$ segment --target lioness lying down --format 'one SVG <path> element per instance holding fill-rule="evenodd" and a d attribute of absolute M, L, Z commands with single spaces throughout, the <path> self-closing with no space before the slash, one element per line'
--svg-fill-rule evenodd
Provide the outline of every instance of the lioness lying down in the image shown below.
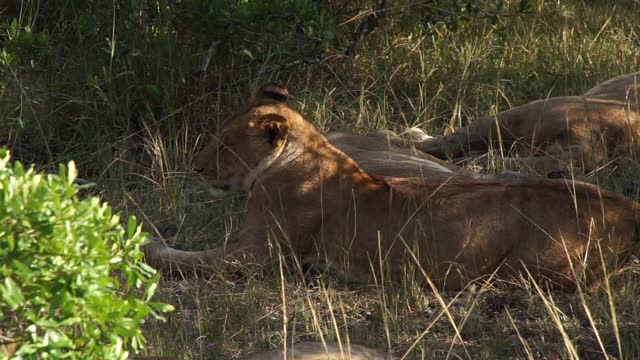
<path fill-rule="evenodd" d="M 414 177 L 445 180 L 455 178 L 480 179 L 510 179 L 514 181 L 527 178 L 524 174 L 512 172 L 488 173 L 479 173 L 468 170 L 460 166 L 456 166 L 415 149 L 398 147 L 393 144 L 397 136 L 364 135 L 352 133 L 332 132 L 324 134 L 330 144 L 354 160 L 363 170 L 372 175 L 407 178 Z"/>
<path fill-rule="evenodd" d="M 583 274 L 586 284 L 592 283 L 602 276 L 600 249 L 606 262 L 616 264 L 637 253 L 639 247 L 636 226 L 636 203 L 624 197 L 588 184 L 561 180 L 527 179 L 516 182 L 459 178 L 444 179 L 386 178 L 369 175 L 349 157 L 329 143 L 323 135 L 297 112 L 285 104 L 277 92 L 261 89 L 245 110 L 235 115 L 223 125 L 195 160 L 195 170 L 207 178 L 213 187 L 223 191 L 249 191 L 247 218 L 237 240 L 210 250 L 194 252 L 171 249 L 156 241 L 146 247 L 147 260 L 159 269 L 194 268 L 211 271 L 240 269 L 252 265 L 264 265 L 275 251 L 281 251 L 285 259 L 291 259 L 339 274 L 353 281 L 364 282 L 387 275 L 396 280 L 408 271 L 417 271 L 423 280 L 428 276 L 438 288 L 459 289 L 470 281 L 494 274 L 505 279 L 519 277 L 528 270 L 536 280 L 547 279 L 552 285 L 572 288 L 576 285 L 576 274 Z"/>
<path fill-rule="evenodd" d="M 400 177 L 424 177 L 434 179 L 448 179 L 452 177 L 463 177 L 470 178 L 491 176 L 473 172 L 439 159 L 415 149 L 397 147 L 391 143 L 387 137 L 337 132 L 331 132 L 324 135 L 331 144 L 354 160 L 364 170 L 370 174 L 383 176 Z"/>
<path fill-rule="evenodd" d="M 501 142 L 508 166 L 525 166 L 541 174 L 566 171 L 570 162 L 586 171 L 590 171 L 609 160 L 614 160 L 620 156 L 636 156 L 638 136 L 640 129 L 640 73 L 634 73 L 611 79 L 596 86 L 581 96 L 564 96 L 535 101 L 497 114 L 478 119 L 446 136 L 413 142 L 417 149 L 441 158 L 451 157 L 456 158 L 485 152 L 491 147 L 497 148 Z"/>
<path fill-rule="evenodd" d="M 400 177 L 424 177 L 446 179 L 453 177 L 485 178 L 500 175 L 489 175 L 476 173 L 454 165 L 418 150 L 395 146 L 392 141 L 398 136 L 365 135 L 361 134 L 338 132 L 331 132 L 324 135 L 329 142 L 357 162 L 359 166 L 369 173 L 374 175 Z M 260 93 L 269 93 L 273 96 L 277 96 L 280 102 L 287 103 L 289 96 L 288 91 L 279 85 L 267 84 L 261 88 Z M 425 135 L 421 130 L 420 134 Z"/>

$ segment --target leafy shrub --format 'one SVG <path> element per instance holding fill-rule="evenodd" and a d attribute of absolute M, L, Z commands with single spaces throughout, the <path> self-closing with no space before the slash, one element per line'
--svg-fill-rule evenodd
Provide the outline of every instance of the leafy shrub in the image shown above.
<path fill-rule="evenodd" d="M 139 328 L 148 314 L 160 317 L 160 313 L 171 309 L 169 305 L 149 302 L 156 288 L 158 277 L 153 269 L 143 263 L 141 247 L 147 238 L 134 218 L 129 218 L 126 229 L 120 225 L 118 215 L 114 215 L 109 205 L 94 197 L 80 200 L 76 194 L 79 186 L 75 184 L 76 170 L 73 161 L 66 167 L 60 164 L 59 175 L 47 175 L 39 173 L 32 168 L 25 170 L 19 162 L 10 165 L 8 150 L 0 150 L 0 333 L 5 339 L 19 344 L 15 357 L 70 358 L 124 359 L 128 356 L 127 349 L 139 350 L 145 340 Z"/>

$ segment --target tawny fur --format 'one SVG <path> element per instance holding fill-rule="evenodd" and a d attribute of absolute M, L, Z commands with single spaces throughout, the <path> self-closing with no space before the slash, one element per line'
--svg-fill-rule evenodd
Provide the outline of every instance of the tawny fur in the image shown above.
<path fill-rule="evenodd" d="M 388 137 L 339 132 L 331 132 L 325 135 L 328 141 L 334 146 L 354 160 L 362 169 L 371 174 L 375 175 L 393 177 L 416 177 L 446 179 L 453 177 L 471 178 L 484 176 L 454 165 L 430 155 L 415 149 L 396 147 L 392 142 L 398 139 L 394 137 Z"/>
<path fill-rule="evenodd" d="M 414 271 L 426 287 L 426 275 L 437 288 L 460 289 L 473 280 L 486 278 L 494 274 L 503 279 L 513 279 L 529 272 L 537 280 L 549 280 L 549 284 L 566 288 L 576 287 L 576 273 L 588 286 L 602 277 L 598 248 L 607 263 L 619 264 L 639 249 L 636 228 L 636 202 L 589 184 L 561 180 L 523 179 L 518 181 L 473 179 L 461 177 L 427 179 L 387 178 L 369 175 L 344 153 L 331 145 L 319 131 L 285 103 L 259 91 L 247 109 L 233 116 L 212 138 L 211 143 L 195 158 L 195 167 L 214 187 L 249 192 L 246 220 L 237 240 L 207 251 L 193 252 L 170 249 L 159 243 L 152 243 L 146 249 L 148 260 L 159 269 L 194 268 L 216 272 L 222 269 L 233 270 L 267 263 L 275 251 L 280 251 L 288 259 L 296 258 L 300 263 L 314 264 L 358 282 L 371 282 L 382 277 L 398 280 L 408 272 Z M 250 184 L 245 181 L 273 153 L 281 155 Z"/>
<path fill-rule="evenodd" d="M 392 360 L 396 358 L 381 351 L 357 345 L 350 345 L 345 344 L 341 346 L 337 343 L 329 343 L 325 344 L 318 342 L 307 342 L 295 344 L 287 349 L 285 358 L 285 351 L 281 349 L 269 350 L 257 353 L 244 360 Z"/>
<path fill-rule="evenodd" d="M 499 149 L 507 157 L 506 162 L 514 166 L 526 166 L 542 174 L 567 170 L 570 162 L 576 167 L 589 171 L 608 161 L 612 161 L 621 156 L 636 157 L 640 127 L 640 96 L 639 91 L 640 73 L 633 73 L 608 80 L 594 87 L 581 96 L 564 96 L 535 101 L 494 115 L 478 119 L 446 136 L 412 142 L 417 149 L 441 158 L 451 157 L 455 158 L 484 153 L 490 148 Z M 409 142 L 404 142 L 404 146 L 410 146 Z"/>
<path fill-rule="evenodd" d="M 244 360 L 394 360 L 396 358 L 389 354 L 379 350 L 357 345 L 340 344 L 331 342 L 324 344 L 320 342 L 301 342 L 289 346 L 285 349 L 273 349 L 258 352 L 250 356 L 242 358 Z M 137 356 L 133 360 L 177 360 L 177 357 L 169 356 Z"/>

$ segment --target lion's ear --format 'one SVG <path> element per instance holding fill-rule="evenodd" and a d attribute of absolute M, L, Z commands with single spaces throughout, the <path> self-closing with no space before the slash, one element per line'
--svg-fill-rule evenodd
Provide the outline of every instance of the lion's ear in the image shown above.
<path fill-rule="evenodd" d="M 253 122 L 249 125 L 261 131 L 271 145 L 277 146 L 286 139 L 289 133 L 289 122 L 286 117 L 278 114 L 268 114 Z"/>
<path fill-rule="evenodd" d="M 286 103 L 289 98 L 289 93 L 285 87 L 275 83 L 269 83 L 260 87 L 253 95 L 251 99 L 251 104 L 254 105 L 261 103 L 267 103 L 271 102 L 282 103 Z"/>

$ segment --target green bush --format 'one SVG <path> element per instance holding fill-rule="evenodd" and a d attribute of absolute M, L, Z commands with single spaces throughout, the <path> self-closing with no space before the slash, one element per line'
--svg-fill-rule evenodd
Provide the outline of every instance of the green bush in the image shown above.
<path fill-rule="evenodd" d="M 79 199 L 77 193 L 79 186 L 75 184 L 76 170 L 73 161 L 67 166 L 60 165 L 59 175 L 47 175 L 39 173 L 32 168 L 25 170 L 19 162 L 11 164 L 8 151 L 0 149 L 0 336 L 0 343 L 19 342 L 15 357 L 105 359 L 126 359 L 129 350 L 138 351 L 145 342 L 140 327 L 149 313 L 159 318 L 161 312 L 171 310 L 169 305 L 149 302 L 157 285 L 158 276 L 154 270 L 143 263 L 141 247 L 147 238 L 134 218 L 129 218 L 125 229 L 120 225 L 118 215 L 114 215 L 108 204 L 100 202 L 98 198 Z"/>

